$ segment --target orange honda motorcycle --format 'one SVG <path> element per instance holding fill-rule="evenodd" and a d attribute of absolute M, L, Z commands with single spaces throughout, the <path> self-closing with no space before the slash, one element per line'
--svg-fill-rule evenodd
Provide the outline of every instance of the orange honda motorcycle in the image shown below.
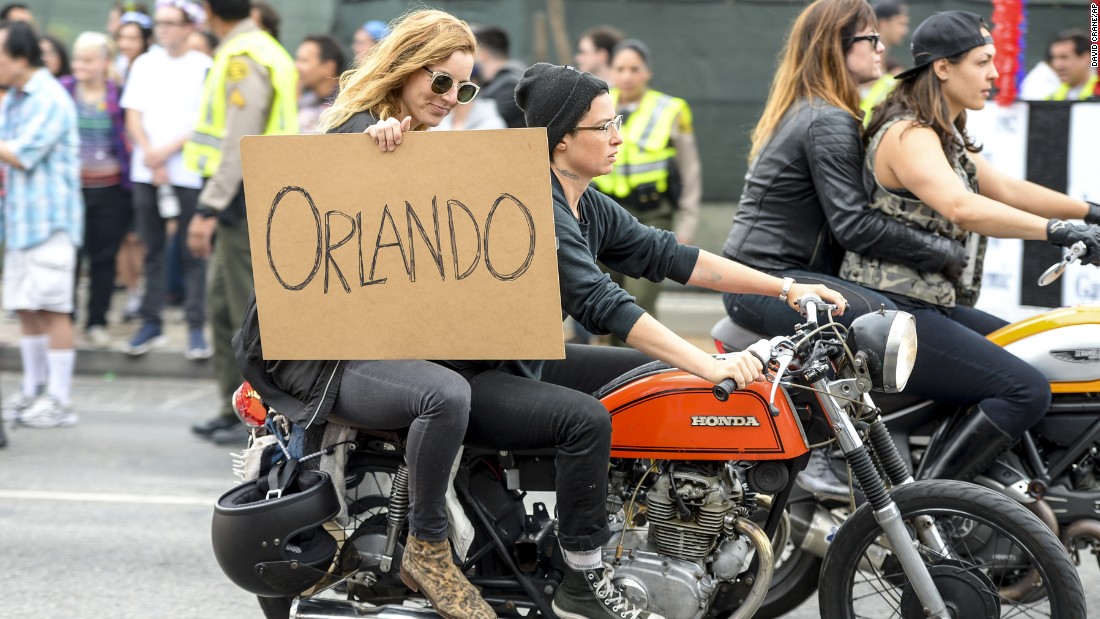
<path fill-rule="evenodd" d="M 820 591 L 821 617 L 977 618 L 1015 616 L 1085 619 L 1082 585 L 1068 554 L 1050 530 L 1022 505 L 986 488 L 959 482 L 915 482 L 877 413 L 870 391 L 903 389 L 916 354 L 913 317 L 900 311 L 861 316 L 847 329 L 830 321 L 830 307 L 811 295 L 799 300 L 807 321 L 789 336 L 759 341 L 750 348 L 764 363 L 768 380 L 737 391 L 729 381 L 718 386 L 657 362 L 640 367 L 607 384 L 598 395 L 612 418 L 612 458 L 608 473 L 607 510 L 615 535 L 602 551 L 618 591 L 641 607 L 666 619 L 747 618 L 756 614 L 772 583 L 777 549 L 786 548 L 790 527 L 786 509 L 797 473 L 805 466 L 813 445 L 836 441 L 867 501 L 840 525 L 828 546 Z M 315 452 L 321 463 L 286 457 L 295 433 L 244 384 L 237 397 L 242 416 L 257 425 L 253 448 L 243 457 L 247 481 L 219 498 L 212 525 L 215 556 L 231 581 L 262 597 L 267 614 L 304 618 L 437 616 L 424 599 L 404 587 L 398 575 L 409 505 L 402 436 L 360 428 L 326 432 L 326 443 Z M 553 452 L 497 452 L 466 449 L 456 463 L 449 507 L 456 561 L 500 617 L 554 617 L 550 603 L 565 571 L 556 536 L 555 510 L 528 492 L 553 492 Z"/>

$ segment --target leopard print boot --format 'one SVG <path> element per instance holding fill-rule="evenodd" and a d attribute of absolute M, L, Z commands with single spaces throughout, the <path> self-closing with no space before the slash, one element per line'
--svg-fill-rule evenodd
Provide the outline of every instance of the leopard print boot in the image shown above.
<path fill-rule="evenodd" d="M 476 589 L 464 576 L 453 561 L 449 542 L 445 540 L 438 542 L 423 541 L 409 534 L 402 560 L 400 577 L 407 587 L 424 595 L 438 614 L 448 619 L 495 619 L 496 615 L 492 609 L 481 597 Z"/>

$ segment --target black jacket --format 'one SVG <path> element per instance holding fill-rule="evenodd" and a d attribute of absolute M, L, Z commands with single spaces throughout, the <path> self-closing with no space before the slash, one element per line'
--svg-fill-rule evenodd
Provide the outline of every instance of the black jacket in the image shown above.
<path fill-rule="evenodd" d="M 859 122 L 848 113 L 821 100 L 800 100 L 792 106 L 747 171 L 738 211 L 724 247 L 725 256 L 768 273 L 797 268 L 836 276 L 845 250 L 880 258 L 935 273 L 943 271 L 951 255 L 961 255 L 962 246 L 940 236 L 910 228 L 897 220 L 870 209 L 863 174 L 863 152 Z"/>
<path fill-rule="evenodd" d="M 264 360 L 255 295 L 254 291 L 249 299 L 241 327 L 232 340 L 235 359 L 244 377 L 260 395 L 266 405 L 297 424 L 306 426 L 324 423 L 335 402 L 345 364 L 341 361 Z"/>
<path fill-rule="evenodd" d="M 519 107 L 515 100 L 514 90 L 524 71 L 522 67 L 509 63 L 502 67 L 494 77 L 482 87 L 479 96 L 491 98 L 497 105 L 498 112 L 509 128 L 522 128 L 527 127 L 523 111 Z"/>

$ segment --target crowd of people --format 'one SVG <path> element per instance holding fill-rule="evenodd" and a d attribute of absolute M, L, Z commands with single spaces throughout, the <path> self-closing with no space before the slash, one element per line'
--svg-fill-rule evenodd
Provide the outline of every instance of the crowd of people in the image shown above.
<path fill-rule="evenodd" d="M 417 10 L 390 23 L 370 20 L 355 32 L 350 59 L 341 42 L 323 33 L 306 37 L 291 55 L 278 40 L 280 17 L 270 4 L 245 0 L 157 0 L 152 7 L 126 1 L 111 8 L 105 32 L 81 32 L 71 47 L 38 33 L 26 5 L 9 3 L 0 14 L 0 169 L 3 173 L 3 306 L 20 320 L 21 387 L 3 400 L 3 419 L 38 428 L 72 426 L 79 420 L 70 403 L 75 331 L 83 329 L 92 346 L 112 346 L 106 328 L 113 291 L 120 284 L 134 292 L 137 328 L 122 348 L 136 356 L 164 344 L 164 308 L 174 296 L 185 308 L 188 359 L 211 359 L 225 408 L 191 430 L 218 444 L 243 444 L 246 434 L 231 408 L 231 395 L 244 377 L 297 424 L 331 420 L 370 427 L 409 427 L 408 455 L 413 509 L 401 577 L 449 617 L 492 617 L 495 613 L 450 561 L 444 495 L 449 465 L 462 442 L 499 449 L 556 448 L 560 543 L 568 570 L 552 604 L 563 619 L 649 615 L 611 587 L 612 570 L 599 550 L 610 538 L 605 504 L 611 421 L 593 393 L 609 379 L 655 358 L 715 383 L 731 378 L 740 387 L 760 378 L 761 362 L 748 353 L 709 356 L 662 325 L 656 311 L 657 284 L 666 279 L 723 292 L 729 314 L 737 324 L 768 335 L 787 334 L 799 320 L 795 300 L 810 291 L 837 305 L 842 323 L 883 306 L 913 313 L 922 347 L 908 389 L 919 396 L 974 406 L 972 413 L 925 476 L 970 479 L 1041 417 L 1051 397 L 1043 376 L 983 338 L 1004 323 L 975 309 L 987 236 L 1046 240 L 1061 247 L 1085 243 L 1084 262 L 1100 264 L 1100 207 L 1002 174 L 982 159 L 966 128 L 966 111 L 983 109 L 997 75 L 989 25 L 965 10 L 936 13 L 913 31 L 911 59 L 887 57 L 908 35 L 908 9 L 894 0 L 817 0 L 802 10 L 790 29 L 753 141 L 741 202 L 721 256 L 693 247 L 703 180 L 690 107 L 685 99 L 649 88 L 654 51 L 644 42 L 603 25 L 581 35 L 573 67 L 513 60 L 507 33 L 497 26 L 471 26 L 444 11 Z M 368 134 L 383 153 L 395 151 L 406 131 L 542 127 L 547 131 L 562 309 L 577 325 L 563 361 L 276 361 L 264 359 L 259 344 L 239 140 L 242 136 L 327 132 Z M 1052 40 L 1048 60 L 1059 81 L 1043 99 L 1087 99 L 1100 93 L 1074 31 Z M 86 306 L 74 307 L 80 262 L 87 262 Z M 592 333 L 613 335 L 622 347 L 582 345 Z M 829 480 L 816 470 L 817 491 Z"/>

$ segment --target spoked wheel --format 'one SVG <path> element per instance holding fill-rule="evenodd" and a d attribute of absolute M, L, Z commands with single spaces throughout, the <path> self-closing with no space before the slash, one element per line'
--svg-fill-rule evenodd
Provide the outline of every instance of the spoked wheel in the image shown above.
<path fill-rule="evenodd" d="M 969 483 L 941 480 L 929 480 L 900 487 L 890 492 L 914 541 L 920 516 L 930 516 L 946 548 L 934 548 L 918 542 L 918 550 L 952 617 L 959 619 L 982 619 L 1004 617 L 1086 619 L 1085 601 L 1080 579 L 1067 552 L 1045 525 L 1021 505 L 1001 495 Z M 875 518 L 870 504 L 860 507 L 840 528 L 823 563 L 819 593 L 820 609 L 822 618 L 869 619 L 927 619 L 924 610 Z"/>

